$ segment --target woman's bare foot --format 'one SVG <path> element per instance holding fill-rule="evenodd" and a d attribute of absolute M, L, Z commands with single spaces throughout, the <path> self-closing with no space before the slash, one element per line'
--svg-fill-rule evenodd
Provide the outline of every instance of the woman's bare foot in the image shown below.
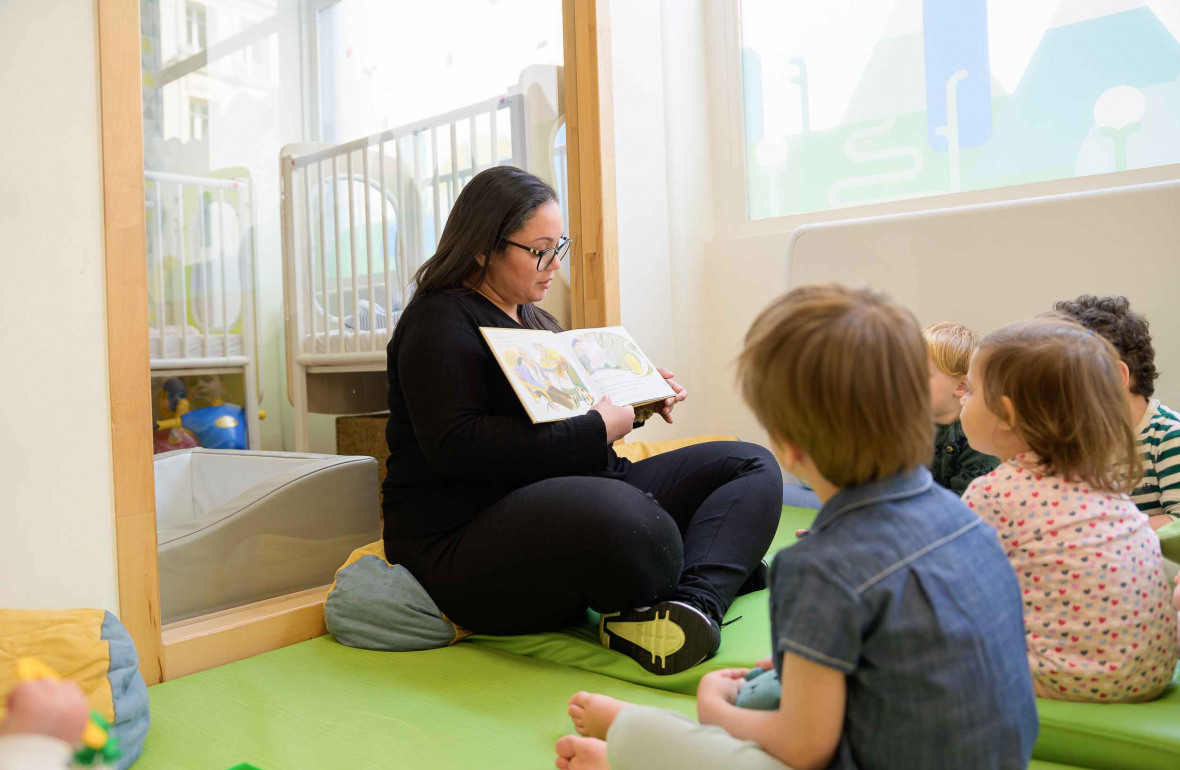
<path fill-rule="evenodd" d="M 607 744 L 602 740 L 595 738 L 580 737 L 572 735 L 567 735 L 558 740 L 556 744 L 557 758 L 555 763 L 558 770 L 610 770 L 607 758 Z"/>
<path fill-rule="evenodd" d="M 577 732 L 583 736 L 605 740 L 607 732 L 620 711 L 632 704 L 603 695 L 581 691 L 574 694 L 569 701 L 568 713 Z"/>

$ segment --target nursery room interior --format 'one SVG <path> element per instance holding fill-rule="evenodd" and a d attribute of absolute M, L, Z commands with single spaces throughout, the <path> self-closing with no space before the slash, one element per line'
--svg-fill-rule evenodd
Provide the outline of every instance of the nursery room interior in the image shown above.
<path fill-rule="evenodd" d="M 827 768 L 885 767 L 1170 770 L 1180 767 L 1180 414 L 1180 190 L 1180 0 L 5 0 L 0 6 L 3 195 L 0 351 L 10 363 L 0 386 L 0 480 L 10 492 L 0 520 L 0 768 Z M 887 466 L 906 433 L 926 449 L 921 460 Z M 961 329 L 956 365 L 945 364 L 939 328 Z"/>

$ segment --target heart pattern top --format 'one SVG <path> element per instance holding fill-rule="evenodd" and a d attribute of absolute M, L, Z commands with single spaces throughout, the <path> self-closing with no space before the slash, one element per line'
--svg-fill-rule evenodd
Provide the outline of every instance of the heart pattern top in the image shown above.
<path fill-rule="evenodd" d="M 976 479 L 963 495 L 963 501 L 997 531 L 1001 544 L 1019 579 L 1023 597 L 1025 630 L 1030 667 L 1037 696 L 1074 701 L 1127 702 L 1149 700 L 1160 694 L 1170 681 L 1180 653 L 1177 618 L 1157 538 L 1144 516 L 1126 495 L 1112 495 L 1066 479 L 1041 473 L 1038 458 L 1030 451 L 1001 464 L 994 472 Z"/>

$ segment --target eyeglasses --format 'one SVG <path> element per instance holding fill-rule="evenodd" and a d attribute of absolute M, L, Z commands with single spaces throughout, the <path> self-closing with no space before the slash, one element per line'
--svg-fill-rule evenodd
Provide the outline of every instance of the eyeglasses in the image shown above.
<path fill-rule="evenodd" d="M 527 251 L 537 257 L 537 271 L 542 272 L 550 269 L 555 262 L 562 262 L 568 253 L 572 239 L 563 234 L 557 245 L 547 249 L 539 250 L 505 239 L 504 243 Z"/>

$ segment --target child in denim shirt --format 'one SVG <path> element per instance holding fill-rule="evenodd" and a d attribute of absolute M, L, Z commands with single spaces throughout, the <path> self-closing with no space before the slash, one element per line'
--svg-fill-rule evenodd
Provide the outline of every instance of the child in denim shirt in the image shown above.
<path fill-rule="evenodd" d="M 1026 768 L 1038 728 L 1026 657 L 1019 588 L 995 535 L 952 493 L 936 485 L 926 467 L 932 435 L 925 346 L 914 316 L 875 293 L 830 286 L 796 288 L 773 303 L 754 324 L 739 363 L 743 396 L 769 432 L 781 464 L 814 487 L 824 505 L 808 535 L 774 558 L 770 588 L 773 655 L 758 665 L 776 670 L 783 687 L 777 710 L 754 710 L 734 706 L 747 669 L 718 670 L 701 678 L 698 694 L 699 724 L 672 712 L 635 706 L 601 695 L 575 693 L 568 709 L 580 736 L 566 736 L 557 743 L 558 768 L 821 768 Z"/>

